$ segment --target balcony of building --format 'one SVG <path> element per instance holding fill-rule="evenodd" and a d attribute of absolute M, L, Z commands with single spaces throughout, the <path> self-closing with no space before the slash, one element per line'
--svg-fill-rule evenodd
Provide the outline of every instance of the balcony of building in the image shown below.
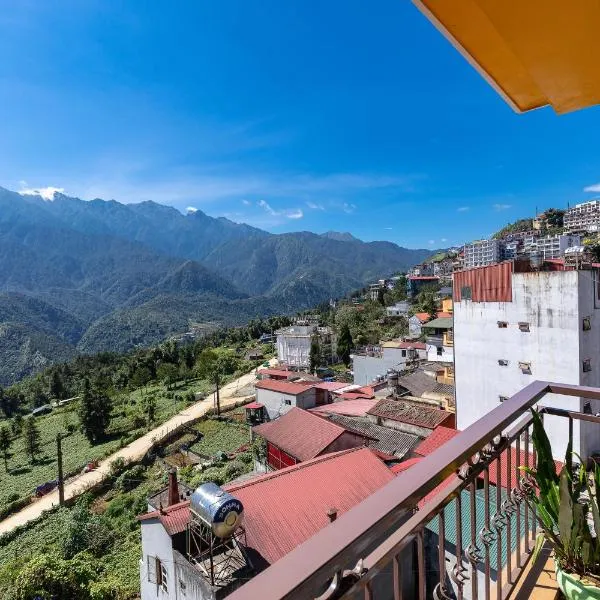
<path fill-rule="evenodd" d="M 426 457 L 417 461 L 392 481 L 229 596 L 231 600 L 360 599 L 460 599 L 555 598 L 556 589 L 547 554 L 533 565 L 530 559 L 539 529 L 535 513 L 525 500 L 529 483 L 520 466 L 535 466 L 536 456 L 532 441 L 532 409 L 564 428 L 564 440 L 573 440 L 574 422 L 598 428 L 600 418 L 589 414 L 544 407 L 544 396 L 552 394 L 599 400 L 600 389 L 535 381 Z"/>

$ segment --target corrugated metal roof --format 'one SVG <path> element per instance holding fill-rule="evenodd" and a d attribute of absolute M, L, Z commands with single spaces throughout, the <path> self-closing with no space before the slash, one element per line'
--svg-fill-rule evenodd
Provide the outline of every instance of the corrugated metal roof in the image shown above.
<path fill-rule="evenodd" d="M 368 414 L 426 428 L 433 429 L 447 420 L 449 420 L 454 416 L 450 412 L 439 409 L 414 402 L 404 400 L 382 399 L 368 412 Z"/>
<path fill-rule="evenodd" d="M 512 281 L 513 263 L 508 261 L 503 263 L 480 267 L 454 273 L 454 301 L 459 302 L 465 298 L 474 302 L 512 302 Z"/>
<path fill-rule="evenodd" d="M 454 328 L 453 327 L 453 319 L 448 317 L 440 317 L 428 322 L 423 325 L 423 328 L 450 329 Z"/>
<path fill-rule="evenodd" d="M 283 369 L 269 368 L 258 369 L 258 375 L 264 375 L 283 376 L 288 377 L 296 374 L 295 372 Z"/>
<path fill-rule="evenodd" d="M 190 514 L 189 509 L 190 501 L 185 501 L 167 508 L 162 511 L 158 510 L 147 513 L 138 517 L 138 520 L 143 521 L 154 519 L 159 519 L 165 529 L 170 536 L 183 532 L 186 528 L 189 522 Z"/>
<path fill-rule="evenodd" d="M 421 457 L 413 457 L 391 467 L 390 469 L 392 473 L 396 474 L 396 475 L 405 471 L 421 460 Z"/>
<path fill-rule="evenodd" d="M 460 433 L 458 430 L 442 426 L 438 426 L 432 433 L 415 448 L 415 453 L 421 456 L 427 456 L 451 439 Z"/>
<path fill-rule="evenodd" d="M 422 396 L 424 393 L 433 391 L 438 384 L 435 378 L 426 374 L 419 370 L 418 370 L 413 373 L 398 377 L 398 385 L 409 391 L 411 395 L 418 397 Z"/>
<path fill-rule="evenodd" d="M 255 388 L 268 390 L 293 395 L 298 395 L 314 387 L 314 384 L 310 383 L 304 383 L 304 384 L 286 381 L 266 379 L 255 382 Z"/>
<path fill-rule="evenodd" d="M 343 427 L 308 411 L 295 407 L 276 420 L 253 427 L 253 432 L 275 445 L 300 461 L 309 460 L 317 456 L 346 431 Z"/>
<path fill-rule="evenodd" d="M 430 392 L 454 397 L 454 393 L 455 389 L 453 385 L 444 383 L 438 383 Z"/>
<path fill-rule="evenodd" d="M 377 441 L 369 441 L 369 447 L 374 448 L 384 453 L 393 455 L 400 458 L 405 456 L 409 452 L 420 442 L 421 438 L 416 435 L 377 425 L 367 419 L 357 418 L 334 414 L 329 416 L 329 419 L 345 428 L 362 433 L 376 440 Z"/>
<path fill-rule="evenodd" d="M 223 487 L 242 502 L 245 510 L 245 526 L 247 546 L 258 552 L 271 565 L 330 523 L 326 512 L 332 507 L 336 508 L 339 516 L 394 479 L 394 475 L 367 447 L 334 453 L 262 476 L 237 486 Z"/>
<path fill-rule="evenodd" d="M 368 410 L 369 410 L 379 401 L 375 399 L 363 399 L 345 400 L 317 407 L 310 410 L 312 412 L 319 414 L 334 414 L 350 416 L 365 416 Z"/>
<path fill-rule="evenodd" d="M 337 382 L 333 381 L 331 382 L 320 382 L 313 385 L 316 389 L 323 389 L 329 391 L 334 391 L 342 389 L 347 387 L 349 383 Z"/>

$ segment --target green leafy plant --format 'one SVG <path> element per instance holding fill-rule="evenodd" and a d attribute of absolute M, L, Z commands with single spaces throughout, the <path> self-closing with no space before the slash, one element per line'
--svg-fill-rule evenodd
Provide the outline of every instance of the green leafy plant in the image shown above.
<path fill-rule="evenodd" d="M 572 446 L 568 445 L 564 465 L 557 475 L 549 440 L 539 414 L 532 410 L 533 420 L 533 442 L 537 455 L 537 464 L 535 469 L 521 466 L 521 470 L 527 473 L 533 483 L 526 498 L 531 507 L 535 509 L 542 532 L 536 541 L 535 556 L 539 551 L 546 539 L 552 546 L 556 559 L 563 570 L 588 580 L 594 585 L 600 586 L 600 513 L 598 493 L 600 489 L 600 465 L 594 464 L 593 473 L 588 474 L 583 464 L 574 470 Z"/>

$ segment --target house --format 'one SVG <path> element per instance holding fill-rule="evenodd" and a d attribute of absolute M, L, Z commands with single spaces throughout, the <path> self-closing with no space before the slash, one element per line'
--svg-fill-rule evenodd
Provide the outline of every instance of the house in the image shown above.
<path fill-rule="evenodd" d="M 540 270 L 533 270 L 528 262 L 511 262 L 455 273 L 454 326 L 454 354 L 457 373 L 456 388 L 458 428 L 464 429 L 493 410 L 498 405 L 534 380 L 550 381 L 596 387 L 600 386 L 599 340 L 600 336 L 600 304 L 598 293 L 599 270 L 595 268 L 577 270 L 566 266 L 560 261 L 544 262 Z M 573 450 L 583 458 L 600 450 L 599 430 L 583 420 L 573 423 Z M 600 412 L 600 401 L 569 397 L 544 397 L 544 405 L 593 414 Z M 558 417 L 547 416 L 545 424 L 556 458 L 564 458 L 565 448 L 564 426 Z"/>
<path fill-rule="evenodd" d="M 421 326 L 426 333 L 427 355 L 427 360 L 432 361 L 453 362 L 453 321 L 451 317 L 439 317 L 430 321 Z"/>
<path fill-rule="evenodd" d="M 263 368 L 258 370 L 257 375 L 258 379 L 261 380 L 269 379 L 276 380 L 282 380 L 282 381 L 294 379 L 298 376 L 297 372 L 291 371 L 286 369 L 272 368 Z"/>
<path fill-rule="evenodd" d="M 310 412 L 320 415 L 339 415 L 353 417 L 365 417 L 367 413 L 378 401 L 377 399 L 373 398 L 370 399 L 365 398 L 361 399 L 342 400 L 310 409 Z"/>
<path fill-rule="evenodd" d="M 298 408 L 294 408 L 283 416 L 273 421 L 252 428 L 253 438 L 260 438 L 265 441 L 266 447 L 264 462 L 260 461 L 256 465 L 256 471 L 275 470 L 309 460 L 324 454 L 366 445 L 369 439 L 368 435 L 349 430 L 313 413 Z"/>
<path fill-rule="evenodd" d="M 188 535 L 196 536 L 199 529 L 206 529 L 206 524 L 190 509 L 191 501 L 185 501 L 140 516 L 142 548 L 140 564 L 141 600 L 214 600 L 222 598 L 274 563 L 395 478 L 394 474 L 368 448 L 358 448 L 329 454 L 239 483 L 223 486 L 223 491 L 236 503 L 243 507 L 243 522 L 229 539 L 218 543 L 211 560 L 199 555 L 196 545 L 187 546 Z"/>
<path fill-rule="evenodd" d="M 335 336 L 330 327 L 320 327 L 314 324 L 295 324 L 289 327 L 281 329 L 276 332 L 277 340 L 277 353 L 280 364 L 299 369 L 307 369 L 310 365 L 310 350 L 313 339 L 317 340 L 320 346 L 321 354 L 325 362 L 330 363 L 336 359 Z"/>
<path fill-rule="evenodd" d="M 376 380 L 380 376 L 385 376 L 389 370 L 405 371 L 406 367 L 421 359 L 425 359 L 427 355 L 426 346 L 424 342 L 411 342 L 399 340 L 382 342 L 379 347 L 373 348 L 353 354 L 353 362 L 354 384 L 364 385 Z"/>
<path fill-rule="evenodd" d="M 407 317 L 410 307 L 409 301 L 400 301 L 395 304 L 386 308 L 386 315 L 389 317 Z"/>
<path fill-rule="evenodd" d="M 423 333 L 423 327 L 427 322 L 432 320 L 432 315 L 425 312 L 419 312 L 410 317 L 408 321 L 409 327 L 409 338 L 415 338 L 420 337 Z M 451 304 L 442 304 L 447 308 L 436 313 L 436 318 L 452 318 L 452 311 Z"/>
<path fill-rule="evenodd" d="M 455 417 L 454 413 L 414 401 L 401 399 L 392 399 L 388 398 L 381 400 L 367 412 L 367 417 L 376 424 L 397 429 L 423 437 L 427 437 L 437 426 L 443 425 L 451 428 L 455 426 Z"/>
<path fill-rule="evenodd" d="M 266 413 L 263 417 L 270 419 L 276 419 L 290 410 L 295 407 L 306 409 L 312 408 L 316 406 L 317 398 L 316 390 L 313 383 L 306 382 L 301 383 L 271 379 L 264 379 L 256 382 L 255 386 L 256 396 L 256 402 L 262 405 Z"/>

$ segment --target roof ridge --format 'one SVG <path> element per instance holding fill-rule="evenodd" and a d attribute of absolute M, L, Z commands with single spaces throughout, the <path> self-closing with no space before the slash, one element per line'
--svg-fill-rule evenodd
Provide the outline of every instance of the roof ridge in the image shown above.
<path fill-rule="evenodd" d="M 318 463 L 324 462 L 343 455 L 362 450 L 370 450 L 365 445 L 357 447 L 330 453 L 322 456 L 318 456 L 312 459 L 298 463 L 295 465 L 283 468 L 254 478 L 246 482 L 243 482 L 237 485 L 225 487 L 227 492 L 233 492 L 240 489 L 285 475 L 311 466 Z"/>

